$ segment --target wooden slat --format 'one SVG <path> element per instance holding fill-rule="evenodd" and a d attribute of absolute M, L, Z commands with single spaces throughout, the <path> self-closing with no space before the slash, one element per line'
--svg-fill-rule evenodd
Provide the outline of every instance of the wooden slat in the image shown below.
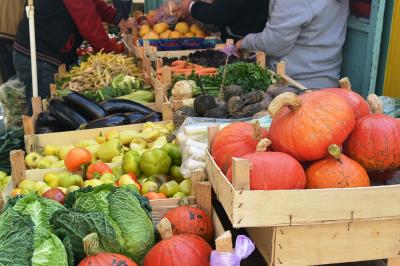
<path fill-rule="evenodd" d="M 202 209 L 208 216 L 208 217 L 212 217 L 212 213 L 211 194 L 211 184 L 208 182 L 198 182 L 194 184 L 195 188 L 196 202 L 198 208 Z"/>
<path fill-rule="evenodd" d="M 224 227 L 223 227 L 222 223 L 219 218 L 217 213 L 213 207 L 212 212 L 212 219 L 214 230 L 215 237 L 217 237 L 223 234 L 225 231 Z"/>
<path fill-rule="evenodd" d="M 387 266 L 400 266 L 400 258 L 398 257 L 396 258 L 389 258 L 387 264 Z"/>
<path fill-rule="evenodd" d="M 237 227 L 249 227 L 308 224 L 319 223 L 327 223 L 350 222 L 359 220 L 376 219 L 384 219 L 400 217 L 400 185 L 394 185 L 390 186 L 385 186 L 362 188 L 340 189 L 302 190 L 255 191 L 243 191 L 236 193 L 233 202 L 233 209 L 232 224 Z M 224 182 L 226 187 L 230 182 L 221 176 L 219 185 Z"/>
<path fill-rule="evenodd" d="M 20 182 L 26 178 L 25 165 L 25 161 L 24 156 L 25 158 L 25 152 L 22 150 L 14 150 L 10 152 L 10 160 L 12 171 L 12 182 L 14 186 L 17 186 Z"/>
<path fill-rule="evenodd" d="M 223 233 L 223 234 L 216 238 L 215 243 L 216 247 L 216 251 L 221 252 L 232 253 L 233 249 L 232 242 L 232 235 L 230 231 L 227 231 Z"/>
<path fill-rule="evenodd" d="M 180 199 L 175 199 L 169 198 L 171 199 L 154 200 L 150 200 L 150 204 L 152 208 L 152 215 L 153 221 L 154 223 L 158 223 L 164 216 L 168 211 L 177 207 L 180 205 Z M 192 196 L 188 198 L 190 206 L 191 205 L 196 205 L 196 198 Z"/>
<path fill-rule="evenodd" d="M 33 135 L 35 132 L 35 127 L 34 122 L 32 117 L 23 115 L 22 117 L 24 132 L 25 135 Z"/>
<path fill-rule="evenodd" d="M 233 158 L 232 161 L 232 183 L 233 187 L 237 190 L 250 190 L 250 165 L 248 160 L 246 160 L 238 158 Z"/>
<path fill-rule="evenodd" d="M 206 153 L 206 158 L 205 162 L 206 166 L 206 171 L 209 178 L 219 201 L 220 201 L 223 206 L 225 211 L 230 219 L 232 220 L 233 210 L 233 200 L 236 192 L 235 192 L 233 187 L 228 180 L 228 182 L 224 182 L 225 177 L 220 169 L 216 165 L 209 152 Z"/>
<path fill-rule="evenodd" d="M 276 259 L 274 258 L 276 245 L 275 244 L 275 232 L 276 234 L 275 228 L 271 227 L 262 227 L 258 228 L 247 228 L 246 230 L 259 251 L 267 262 L 271 265 L 273 265 L 270 263 Z"/>
<path fill-rule="evenodd" d="M 275 265 L 314 265 L 371 260 L 379 259 L 392 258 L 399 256 L 400 246 L 400 218 L 393 220 L 353 222 L 349 227 L 349 223 L 303 226 L 281 227 L 276 228 L 275 253 L 275 257 L 274 261 Z M 260 228 L 259 234 L 263 234 L 263 229 Z M 259 242 L 255 241 L 257 248 Z M 264 230 L 265 235 L 267 229 Z"/>

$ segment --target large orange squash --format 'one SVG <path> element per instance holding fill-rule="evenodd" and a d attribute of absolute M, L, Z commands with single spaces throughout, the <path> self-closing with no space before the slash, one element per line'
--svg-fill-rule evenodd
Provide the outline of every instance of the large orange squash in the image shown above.
<path fill-rule="evenodd" d="M 270 135 L 273 150 L 290 154 L 299 161 L 310 161 L 322 159 L 328 154 L 327 150 L 329 145 L 334 144 L 341 145 L 353 130 L 355 122 L 355 115 L 350 105 L 342 98 L 330 92 L 318 91 L 314 91 L 298 96 L 289 92 L 281 94 L 273 100 L 268 109 L 269 112 L 273 118 L 270 130 Z"/>
<path fill-rule="evenodd" d="M 167 212 L 165 216 L 170 222 L 172 226 L 173 234 L 175 235 L 184 234 L 188 234 L 197 235 L 203 238 L 209 242 L 212 240 L 213 234 L 213 227 L 211 219 L 204 211 L 198 208 L 190 206 L 185 205 L 173 209 Z"/>
<path fill-rule="evenodd" d="M 370 186 L 370 181 L 367 172 L 360 164 L 353 160 L 342 154 L 339 147 L 336 145 L 331 145 L 329 148 L 329 153 L 331 157 L 326 158 L 314 163 L 306 170 L 307 182 L 307 188 L 315 189 L 332 188 L 340 188 L 363 187 Z"/>
<path fill-rule="evenodd" d="M 80 262 L 77 266 L 118 266 L 116 265 L 123 266 L 137 266 L 137 264 L 129 258 L 120 254 L 101 252 L 99 250 L 99 242 L 98 237 L 96 233 L 92 233 L 87 236 L 83 239 L 84 248 L 87 255 L 87 257 Z"/>
<path fill-rule="evenodd" d="M 196 235 L 185 234 L 181 235 L 173 235 L 171 225 L 167 218 L 163 218 L 157 226 L 163 240 L 156 244 L 145 256 L 143 266 L 210 266 L 210 259 L 212 248 L 204 239 Z"/>
<path fill-rule="evenodd" d="M 396 119 L 387 115 L 381 114 L 371 114 L 358 120 L 352 133 L 344 145 L 344 150 L 347 155 L 361 164 L 368 171 L 386 171 L 395 170 L 400 167 L 400 125 Z"/>
<path fill-rule="evenodd" d="M 232 157 L 238 157 L 255 152 L 257 145 L 261 139 L 268 137 L 268 130 L 262 129 L 258 123 L 254 124 L 243 122 L 238 122 L 230 125 L 226 127 L 219 131 L 213 141 L 211 149 L 211 153 L 216 163 L 221 169 L 225 174 L 231 165 Z"/>
<path fill-rule="evenodd" d="M 250 190 L 274 190 L 297 189 L 304 189 L 306 184 L 306 177 L 303 168 L 299 162 L 289 155 L 281 152 L 257 152 L 240 157 L 243 159 L 247 159 L 250 163 Z M 232 166 L 227 173 L 228 180 L 232 182 Z"/>
<path fill-rule="evenodd" d="M 371 114 L 368 103 L 367 102 L 362 96 L 355 92 L 351 90 L 351 86 L 350 82 L 347 78 L 343 78 L 345 79 L 340 80 L 341 88 L 334 88 L 324 89 L 325 92 L 330 92 L 335 94 L 347 101 L 347 102 L 352 108 L 355 114 L 355 118 L 356 120 L 364 116 Z"/>

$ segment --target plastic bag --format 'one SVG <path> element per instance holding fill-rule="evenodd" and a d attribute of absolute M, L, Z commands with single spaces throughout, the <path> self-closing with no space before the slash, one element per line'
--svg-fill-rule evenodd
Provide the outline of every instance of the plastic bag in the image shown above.
<path fill-rule="evenodd" d="M 380 96 L 379 98 L 381 101 L 383 105 L 384 114 L 387 114 L 396 118 L 400 118 L 400 98 L 393 98 L 385 96 Z"/>
<path fill-rule="evenodd" d="M 232 253 L 220 252 L 216 251 L 212 251 L 210 261 L 210 266 L 240 266 L 240 261 L 248 257 L 255 249 L 254 243 L 247 237 L 243 235 L 239 235 L 236 240 L 235 247 Z"/>
<path fill-rule="evenodd" d="M 7 128 L 14 127 L 20 127 L 22 124 L 22 115 L 24 115 L 28 112 L 28 108 L 26 100 L 25 86 L 17 77 L 13 77 L 7 81 L 7 82 L 0 86 L 0 100 L 1 106 L 3 110 L 4 121 Z"/>
<path fill-rule="evenodd" d="M 208 144 L 208 127 L 214 125 L 218 125 L 222 128 L 232 123 L 242 121 L 252 122 L 259 121 L 261 126 L 268 129 L 272 121 L 269 116 L 263 116 L 258 118 L 234 119 L 226 119 L 204 118 L 190 117 L 186 119 L 180 128 L 176 131 L 176 140 L 180 147 L 182 154 L 182 164 L 180 169 L 182 174 L 185 178 L 190 178 L 192 173 L 198 171 L 204 171 L 205 167 L 205 157 Z"/>

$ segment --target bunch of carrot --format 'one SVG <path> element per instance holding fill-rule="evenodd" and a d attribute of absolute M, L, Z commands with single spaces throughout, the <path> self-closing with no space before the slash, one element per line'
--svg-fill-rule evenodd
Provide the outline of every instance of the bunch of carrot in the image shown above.
<path fill-rule="evenodd" d="M 181 60 L 177 60 L 173 62 L 172 62 L 170 67 L 173 75 L 183 75 L 188 76 L 192 74 L 193 72 L 198 75 L 200 76 L 209 75 L 213 75 L 217 74 L 217 69 L 213 67 L 204 67 L 200 65 L 189 63 L 187 61 Z M 159 78 L 162 76 L 162 69 L 158 69 L 157 74 Z"/>

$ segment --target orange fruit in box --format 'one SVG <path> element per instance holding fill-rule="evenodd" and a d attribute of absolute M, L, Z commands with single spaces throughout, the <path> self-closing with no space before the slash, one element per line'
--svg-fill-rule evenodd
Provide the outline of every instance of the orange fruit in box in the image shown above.
<path fill-rule="evenodd" d="M 185 22 L 180 22 L 178 23 L 177 23 L 175 27 L 175 31 L 180 32 L 178 33 L 184 34 L 188 33 L 190 29 L 188 24 Z"/>
<path fill-rule="evenodd" d="M 173 39 L 182 38 L 182 34 L 181 33 L 176 31 L 172 31 L 170 34 L 170 38 Z"/>

